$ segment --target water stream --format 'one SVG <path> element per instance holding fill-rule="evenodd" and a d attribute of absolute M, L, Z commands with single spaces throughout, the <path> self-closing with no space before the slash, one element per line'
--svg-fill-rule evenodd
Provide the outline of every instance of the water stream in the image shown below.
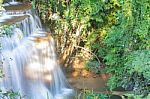
<path fill-rule="evenodd" d="M 11 31 L 13 35 L 9 37 L 7 36 L 0 38 L 0 42 L 2 43 L 1 58 L 0 58 L 3 62 L 2 68 L 5 75 L 4 77 L 0 79 L 0 88 L 4 90 L 2 91 L 12 90 L 16 92 L 18 92 L 22 95 L 25 95 L 25 99 L 72 99 L 74 95 L 74 91 L 68 83 L 57 61 L 57 57 L 55 51 L 55 43 L 50 33 L 45 32 L 42 28 L 41 22 L 40 21 L 38 17 L 32 10 L 28 10 L 23 13 L 19 14 L 17 12 L 17 15 L 12 12 L 11 15 L 17 16 L 18 15 L 28 15 L 29 17 L 23 20 L 12 25 L 12 31 Z M 9 14 L 8 12 L 6 16 L 10 16 L 10 12 Z M 0 17 L 0 23 L 2 19 Z"/>

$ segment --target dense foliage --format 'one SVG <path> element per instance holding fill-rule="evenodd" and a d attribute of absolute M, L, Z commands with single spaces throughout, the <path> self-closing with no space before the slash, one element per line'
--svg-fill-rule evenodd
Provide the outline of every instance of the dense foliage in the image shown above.
<path fill-rule="evenodd" d="M 105 94 L 103 93 L 104 94 L 96 93 L 92 90 L 83 90 L 78 96 L 76 99 L 109 99 L 111 97 L 107 94 Z"/>
<path fill-rule="evenodd" d="M 149 61 L 150 63 L 150 50 L 149 52 L 150 46 L 150 21 L 149 17 L 150 13 L 150 8 L 148 0 L 127 0 L 123 2 L 121 0 L 120 5 L 122 6 L 122 10 L 117 12 L 118 20 L 118 24 L 115 26 L 111 27 L 111 28 L 105 38 L 104 43 L 106 46 L 107 52 L 104 58 L 107 61 L 105 62 L 108 67 L 108 69 L 113 75 L 109 82 L 110 87 L 122 86 L 130 90 L 134 90 L 136 94 L 143 94 L 144 96 L 149 94 L 150 89 L 150 85 L 149 87 L 150 81 L 149 75 L 150 71 L 149 70 L 150 66 Z"/>
<path fill-rule="evenodd" d="M 79 56 L 79 55 L 85 58 L 85 53 L 91 54 L 91 56 L 86 58 L 88 59 L 87 64 L 87 68 L 98 73 L 100 72 L 100 68 L 104 63 L 106 66 L 106 71 L 112 74 L 112 76 L 108 82 L 108 86 L 112 89 L 118 86 L 122 86 L 129 90 L 133 90 L 137 94 L 141 94 L 146 97 L 150 91 L 150 70 L 149 72 L 150 66 L 150 8 L 150 4 L 149 0 L 51 0 L 43 1 L 37 0 L 39 1 L 34 1 L 35 7 L 37 7 L 40 15 L 44 22 L 48 22 L 50 28 L 56 38 L 57 42 L 57 49 L 60 55 L 62 54 L 64 60 L 67 64 L 71 61 L 72 57 Z"/>
<path fill-rule="evenodd" d="M 106 32 L 108 27 L 114 24 L 116 20 L 114 15 L 117 10 L 119 7 L 118 3 L 115 1 L 109 1 L 93 0 L 75 0 L 69 1 L 61 0 L 63 1 L 55 0 L 50 0 L 48 1 L 39 1 L 35 4 L 38 4 L 36 5 L 40 14 L 40 15 L 44 22 L 49 22 L 49 26 L 52 32 L 56 33 L 54 34 L 57 39 L 57 46 L 58 52 L 64 56 L 64 61 L 67 63 L 71 57 L 77 56 L 80 52 L 84 50 L 88 53 L 92 54 L 93 58 L 92 60 L 92 57 L 90 57 L 93 62 L 88 64 L 92 64 L 98 67 L 99 67 L 102 55 L 101 57 L 100 55 L 101 49 L 99 49 L 99 48 L 101 44 L 101 40 L 104 35 Z"/>

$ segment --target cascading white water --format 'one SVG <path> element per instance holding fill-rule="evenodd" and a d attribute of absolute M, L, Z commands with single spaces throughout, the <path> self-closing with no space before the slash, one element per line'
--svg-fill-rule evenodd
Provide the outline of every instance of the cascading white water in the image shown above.
<path fill-rule="evenodd" d="M 67 82 L 65 77 L 63 73 L 60 68 L 59 64 L 57 62 L 54 45 L 54 41 L 50 34 L 42 33 L 34 35 L 36 34 L 24 39 L 22 43 L 11 51 L 5 50 L 3 50 L 3 54 L 4 64 L 3 63 L 4 70 L 6 77 L 5 76 L 2 86 L 3 84 L 3 89 L 12 89 L 15 91 L 19 91 L 22 95 L 26 95 L 26 99 L 48 99 L 46 98 L 53 99 L 72 99 L 73 93 L 74 93 Z"/>
<path fill-rule="evenodd" d="M 1 79 L 0 86 L 3 90 L 12 90 L 16 92 L 18 92 L 22 95 L 25 95 L 25 99 L 72 99 L 74 96 L 74 91 L 70 86 L 67 81 L 57 61 L 55 50 L 54 45 L 55 47 L 54 41 L 50 33 L 47 33 L 43 31 L 39 31 L 41 28 L 41 24 L 38 17 L 29 10 L 24 13 L 29 15 L 29 18 L 24 19 L 24 20 L 13 25 L 13 31 L 12 29 L 13 35 L 10 37 L 5 37 L 0 39 L 3 47 L 2 52 L 1 58 L 3 61 L 3 70 L 5 74 L 4 78 Z"/>
<path fill-rule="evenodd" d="M 21 4 L 15 0 L 3 0 L 4 3 L 8 3 L 5 5 L 11 5 L 9 4 L 14 5 Z"/>
<path fill-rule="evenodd" d="M 25 16 L 26 15 L 27 16 L 28 14 L 29 17 L 25 19 L 21 22 L 16 23 L 23 32 L 24 34 L 24 36 L 28 36 L 30 34 L 35 33 L 35 31 L 37 31 L 43 28 L 40 21 L 39 17 L 37 16 L 35 11 L 31 9 L 23 11 L 18 10 L 20 11 L 11 12 L 13 11 L 6 11 L 2 14 L 4 14 L 3 17 L 0 17 L 0 22 L 6 21 L 3 19 L 9 19 L 14 16 Z M 4 3 L 4 7 L 6 6 L 10 6 L 9 5 L 5 5 Z"/>

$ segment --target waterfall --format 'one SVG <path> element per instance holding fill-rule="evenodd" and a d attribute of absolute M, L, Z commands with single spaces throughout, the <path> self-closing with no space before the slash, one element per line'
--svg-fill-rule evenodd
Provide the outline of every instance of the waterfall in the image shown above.
<path fill-rule="evenodd" d="M 7 36 L 0 38 L 0 40 L 2 44 L 1 56 L 0 58 L 3 62 L 3 71 L 5 75 L 0 81 L 0 86 L 4 91 L 11 90 L 18 92 L 22 95 L 25 96 L 25 99 L 72 99 L 74 96 L 74 91 L 69 84 L 66 79 L 57 61 L 57 57 L 55 51 L 55 43 L 50 33 L 45 32 L 42 28 L 41 22 L 40 21 L 37 15 L 32 10 L 28 10 L 21 13 L 22 12 L 17 12 L 17 14 L 12 12 L 6 11 L 7 15 L 5 16 L 14 16 L 12 17 L 28 15 L 28 17 L 24 19 L 20 22 L 16 22 L 16 23 L 12 25 L 12 29 L 11 31 L 13 35 L 9 37 Z M 0 22 L 4 22 L 2 21 L 0 19 Z"/>

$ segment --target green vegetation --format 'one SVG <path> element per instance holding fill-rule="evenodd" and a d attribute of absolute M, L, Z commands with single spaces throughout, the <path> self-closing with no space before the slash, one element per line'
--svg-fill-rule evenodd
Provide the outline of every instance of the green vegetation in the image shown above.
<path fill-rule="evenodd" d="M 84 90 L 78 95 L 79 96 L 75 98 L 78 99 L 109 99 L 109 95 L 105 94 L 94 93 L 96 92 L 89 90 Z"/>
<path fill-rule="evenodd" d="M 95 63 L 100 65 L 101 64 L 97 61 L 103 61 L 101 54 L 106 52 L 102 52 L 100 51 L 104 49 L 99 48 L 103 45 L 101 41 L 102 41 L 108 29 L 114 24 L 115 24 L 116 19 L 115 15 L 116 11 L 120 8 L 118 3 L 115 1 L 109 1 L 105 2 L 100 0 L 96 1 L 97 0 L 78 0 L 66 1 L 64 0 L 60 1 L 54 0 L 52 0 L 48 1 L 40 1 L 36 3 L 38 5 L 36 5 L 40 15 L 43 20 L 43 22 L 48 22 L 48 24 L 52 33 L 53 33 L 56 38 L 57 42 L 57 50 L 59 54 L 63 54 L 68 53 L 66 56 L 65 61 L 67 63 L 71 57 L 75 57 L 75 56 L 79 55 L 79 53 L 83 55 L 82 52 L 82 48 L 83 48 L 90 51 L 94 57 L 90 57 Z"/>
<path fill-rule="evenodd" d="M 14 28 L 13 26 L 5 25 L 4 26 L 0 26 L 0 37 L 7 36 L 7 37 L 11 37 L 13 33 L 12 32 Z"/>
<path fill-rule="evenodd" d="M 64 60 L 63 64 L 69 64 L 73 58 L 78 56 L 83 57 L 86 61 L 86 65 L 87 69 L 93 71 L 91 72 L 100 73 L 101 71 L 101 67 L 105 65 L 105 72 L 109 73 L 112 75 L 107 84 L 111 90 L 116 87 L 121 86 L 128 90 L 132 90 L 136 95 L 131 96 L 126 95 L 130 97 L 135 97 L 135 99 L 140 99 L 149 95 L 150 89 L 150 4 L 149 0 L 32 0 L 33 7 L 37 9 L 42 20 L 50 29 L 54 36 L 56 40 L 58 53 L 62 56 Z M 96 94 L 86 90 L 85 95 L 85 99 L 104 99 L 109 97 L 104 94 Z M 9 36 L 12 30 L 6 26 L 6 27 L 0 30 L 0 38 L 4 35 Z M 7 97 L 16 97 L 17 93 L 12 92 L 12 91 L 4 93 L 0 90 L 0 96 Z M 0 70 L 0 78 L 4 75 Z M 84 55 L 88 54 L 89 56 Z"/>
<path fill-rule="evenodd" d="M 148 70 L 150 67 L 149 61 L 150 59 L 149 48 L 150 50 L 150 21 L 149 17 L 150 13 L 150 8 L 148 0 L 142 0 L 144 1 L 139 0 L 135 0 L 129 1 L 131 0 L 127 0 L 119 3 L 122 5 L 122 12 L 119 11 L 117 15 L 118 17 L 118 22 L 117 26 L 113 26 L 110 30 L 105 38 L 104 43 L 106 46 L 107 52 L 105 57 L 104 58 L 106 61 L 106 65 L 108 66 L 107 70 L 113 74 L 112 78 L 110 78 L 110 82 L 108 82 L 109 86 L 113 88 L 117 86 L 122 86 L 128 89 L 135 91 L 136 94 L 143 94 L 143 96 L 148 95 L 150 88 L 149 89 L 150 78 L 148 78 L 148 74 L 150 73 Z"/>
<path fill-rule="evenodd" d="M 23 97 L 20 97 L 22 96 L 18 93 L 11 91 L 3 92 L 1 89 L 0 91 L 0 98 L 3 99 L 15 99 L 20 98 L 18 99 L 23 99 Z"/>
<path fill-rule="evenodd" d="M 36 1 L 35 4 L 43 21 L 43 22 L 47 22 L 52 32 L 57 41 L 57 50 L 60 55 L 62 54 L 65 55 L 65 63 L 67 64 L 71 61 L 72 57 L 81 56 L 87 59 L 87 68 L 97 73 L 101 72 L 100 66 L 106 66 L 106 72 L 111 73 L 112 76 L 108 82 L 109 89 L 112 89 L 118 86 L 122 86 L 129 90 L 134 90 L 135 94 L 139 94 L 143 96 L 147 96 L 150 91 L 150 50 L 150 4 L 149 0 L 68 0 L 52 0 L 44 1 Z M 86 51 L 81 49 L 87 49 L 86 53 L 91 54 L 91 57 L 85 57 L 84 51 Z"/>
<path fill-rule="evenodd" d="M 3 10 L 2 4 L 3 2 L 3 0 L 0 0 L 0 10 Z"/>

